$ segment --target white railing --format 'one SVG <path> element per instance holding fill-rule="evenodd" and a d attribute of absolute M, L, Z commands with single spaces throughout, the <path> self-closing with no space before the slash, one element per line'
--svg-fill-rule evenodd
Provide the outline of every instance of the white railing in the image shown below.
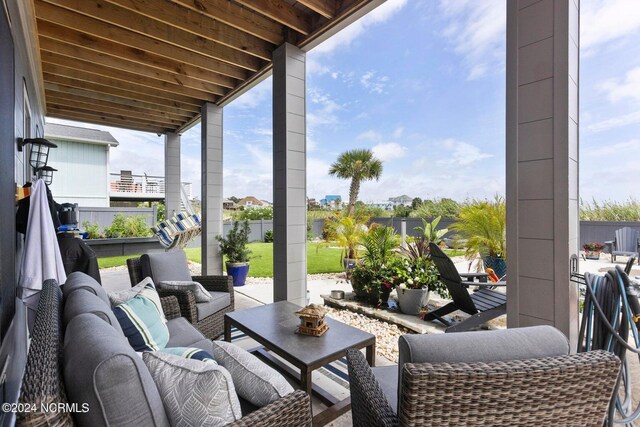
<path fill-rule="evenodd" d="M 163 197 L 165 192 L 165 179 L 163 176 L 141 175 L 114 173 L 110 173 L 110 194 L 115 195 L 137 197 L 152 196 L 159 197 Z M 188 197 L 191 198 L 191 183 L 183 181 L 182 185 L 185 190 Z"/>

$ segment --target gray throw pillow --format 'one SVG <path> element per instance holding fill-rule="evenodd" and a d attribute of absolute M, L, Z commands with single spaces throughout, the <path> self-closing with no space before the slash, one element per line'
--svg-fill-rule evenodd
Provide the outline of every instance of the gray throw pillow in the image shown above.
<path fill-rule="evenodd" d="M 148 283 L 153 283 L 150 277 L 146 277 L 146 278 L 136 285 L 130 288 L 118 291 L 110 292 L 108 293 L 108 297 L 112 308 L 124 303 L 128 301 L 138 295 L 144 288 Z"/>
<path fill-rule="evenodd" d="M 259 407 L 265 406 L 294 391 L 291 386 L 282 375 L 245 350 L 231 343 L 220 341 L 213 341 L 214 357 L 218 364 L 226 368 L 230 373 L 239 396 Z"/>
<path fill-rule="evenodd" d="M 224 368 L 214 363 L 188 359 L 175 355 L 159 352 L 145 352 L 142 357 L 158 389 L 171 425 L 175 427 L 200 426 L 222 426 L 237 420 L 242 417 L 240 404 L 229 372 Z"/>
<path fill-rule="evenodd" d="M 194 294 L 195 299 L 197 303 L 208 302 L 210 301 L 212 297 L 209 293 L 200 283 L 192 281 L 162 281 L 158 283 L 158 289 L 173 290 L 181 290 L 186 289 L 191 290 Z"/>

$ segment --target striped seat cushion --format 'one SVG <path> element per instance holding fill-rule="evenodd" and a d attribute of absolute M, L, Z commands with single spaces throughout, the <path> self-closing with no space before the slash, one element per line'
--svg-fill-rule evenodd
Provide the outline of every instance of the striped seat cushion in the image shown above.
<path fill-rule="evenodd" d="M 113 311 L 124 333 L 133 349 L 137 351 L 156 351 L 165 347 L 169 339 L 169 332 L 165 322 L 162 308 L 159 304 L 159 298 L 154 298 L 142 292 L 128 301 L 113 308 Z M 155 287 L 153 291 L 155 294 Z"/>

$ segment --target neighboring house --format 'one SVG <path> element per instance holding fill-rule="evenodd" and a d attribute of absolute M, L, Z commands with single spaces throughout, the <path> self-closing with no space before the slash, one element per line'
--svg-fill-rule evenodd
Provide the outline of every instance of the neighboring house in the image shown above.
<path fill-rule="evenodd" d="M 342 205 L 342 200 L 340 195 L 326 195 L 325 198 L 320 200 L 320 203 L 324 208 L 333 210 L 340 209 Z"/>
<path fill-rule="evenodd" d="M 55 200 L 59 203 L 76 203 L 80 206 L 87 207 L 109 207 L 109 148 L 118 146 L 119 142 L 108 132 L 94 129 L 50 123 L 46 123 L 44 137 L 56 144 L 57 148 L 51 150 L 48 165 L 56 168 L 50 188 Z"/>
<path fill-rule="evenodd" d="M 224 199 L 223 202 L 223 209 L 228 210 L 236 210 L 237 208 L 237 206 L 235 202 L 229 199 Z"/>
<path fill-rule="evenodd" d="M 247 209 L 259 208 L 269 206 L 262 201 L 253 196 L 248 196 L 238 201 L 237 205 L 242 208 Z"/>
<path fill-rule="evenodd" d="M 393 210 L 394 205 L 393 202 L 387 201 L 383 201 L 381 202 L 371 202 L 367 203 L 367 206 L 374 208 L 380 208 L 384 210 Z"/>
<path fill-rule="evenodd" d="M 387 200 L 391 203 L 393 207 L 398 206 L 411 206 L 413 198 L 410 197 L 406 195 L 402 195 L 402 196 L 395 197 L 391 197 Z"/>

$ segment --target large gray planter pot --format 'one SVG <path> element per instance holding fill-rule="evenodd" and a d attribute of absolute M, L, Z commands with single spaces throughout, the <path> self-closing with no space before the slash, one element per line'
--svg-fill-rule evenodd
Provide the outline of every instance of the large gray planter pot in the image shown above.
<path fill-rule="evenodd" d="M 397 288 L 396 287 L 399 307 L 402 313 L 414 315 L 418 315 L 423 307 L 426 306 L 429 300 L 430 293 L 428 289 L 413 289 Z"/>

